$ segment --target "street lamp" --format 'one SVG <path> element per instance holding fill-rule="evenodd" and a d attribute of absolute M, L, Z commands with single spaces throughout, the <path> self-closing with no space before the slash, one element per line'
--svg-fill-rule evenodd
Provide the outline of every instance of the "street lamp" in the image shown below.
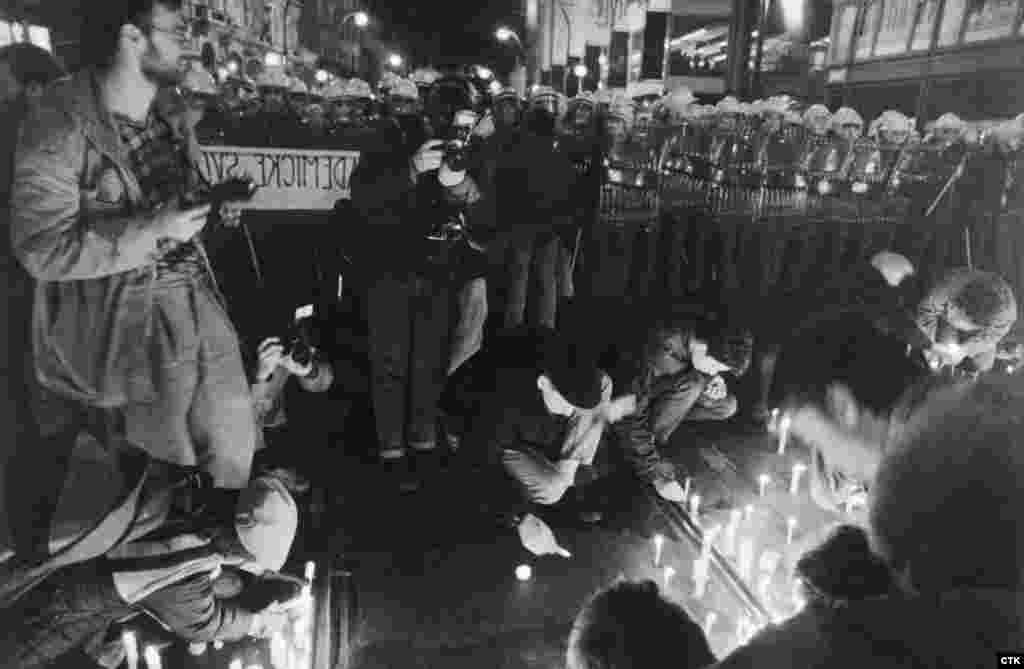
<path fill-rule="evenodd" d="M 578 79 L 584 79 L 588 74 L 588 68 L 584 64 L 578 64 L 574 66 L 573 71 L 574 76 Z"/>
<path fill-rule="evenodd" d="M 404 61 L 402 57 L 398 54 L 391 53 L 388 58 L 388 62 L 391 67 L 397 69 L 402 67 Z"/>
<path fill-rule="evenodd" d="M 350 12 L 344 16 L 340 23 L 342 25 L 346 22 L 351 19 L 357 28 L 364 28 L 370 23 L 369 15 L 364 11 L 359 10 Z"/>
<path fill-rule="evenodd" d="M 503 42 L 514 41 L 522 48 L 522 42 L 518 34 L 513 30 L 507 27 L 500 27 L 496 30 L 495 35 L 498 40 Z"/>
<path fill-rule="evenodd" d="M 492 71 L 488 68 L 483 66 L 477 66 L 477 75 L 482 79 L 487 80 L 491 79 L 493 75 Z"/>

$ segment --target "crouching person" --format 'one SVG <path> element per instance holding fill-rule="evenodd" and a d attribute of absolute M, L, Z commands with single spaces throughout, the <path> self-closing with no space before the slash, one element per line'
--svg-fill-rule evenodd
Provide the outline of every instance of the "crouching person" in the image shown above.
<path fill-rule="evenodd" d="M 574 486 L 597 477 L 589 472 L 603 456 L 600 447 L 610 416 L 611 382 L 579 344 L 544 329 L 519 329 L 496 340 L 472 365 L 475 378 L 452 377 L 460 387 L 456 394 L 471 395 L 473 399 L 451 402 L 450 393 L 445 406 L 459 405 L 458 413 L 470 418 L 461 452 L 464 461 L 493 472 L 483 493 L 498 504 L 500 517 L 518 526 L 535 505 L 550 506 L 559 503 Z M 596 520 L 596 514 L 588 511 L 585 515 Z"/>
<path fill-rule="evenodd" d="M 658 449 L 665 445 L 683 422 L 690 422 L 728 419 L 737 412 L 737 400 L 729 390 L 723 374 L 742 375 L 750 367 L 751 343 L 748 336 L 727 334 L 703 338 L 698 337 L 693 326 L 683 323 L 661 321 L 648 330 L 638 364 L 634 365 L 633 378 L 626 383 L 627 395 L 635 400 L 635 410 L 627 414 L 615 427 L 616 434 L 636 472 L 642 479 L 653 484 L 660 495 L 673 501 L 683 501 L 683 488 L 677 484 L 674 466 L 662 459 Z"/>
<path fill-rule="evenodd" d="M 4 639 L 0 640 L 4 657 L 17 669 L 44 667 L 69 654 L 85 655 L 83 646 L 106 635 L 109 626 L 137 614 L 147 614 L 173 634 L 187 641 L 239 640 L 248 636 L 267 638 L 284 628 L 293 613 L 272 605 L 261 611 L 248 609 L 237 599 L 217 598 L 214 584 L 224 567 L 233 566 L 269 579 L 286 563 L 299 521 L 295 502 L 279 480 L 267 477 L 255 479 L 237 495 L 236 504 L 207 509 L 199 516 L 169 521 L 138 539 L 114 547 L 104 557 L 66 567 L 28 593 L 3 614 Z"/>

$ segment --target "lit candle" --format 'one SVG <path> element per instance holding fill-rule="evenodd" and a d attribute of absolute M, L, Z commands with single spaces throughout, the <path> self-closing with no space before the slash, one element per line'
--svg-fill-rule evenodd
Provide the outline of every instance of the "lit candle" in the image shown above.
<path fill-rule="evenodd" d="M 693 566 L 694 596 L 699 599 L 703 597 L 706 593 L 707 584 L 709 579 L 709 572 L 710 560 L 702 555 L 694 561 Z"/>
<path fill-rule="evenodd" d="M 761 474 L 758 478 L 759 496 L 763 498 L 766 494 L 768 485 L 770 484 L 771 478 L 768 474 Z"/>
<path fill-rule="evenodd" d="M 787 545 L 792 545 L 794 538 L 795 530 L 797 526 L 797 519 L 794 515 L 787 518 L 787 530 L 786 541 Z"/>
<path fill-rule="evenodd" d="M 734 509 L 730 513 L 730 519 L 724 534 L 722 544 L 722 552 L 728 556 L 733 556 L 736 552 L 736 543 L 738 535 L 739 527 L 743 514 L 742 510 Z"/>
<path fill-rule="evenodd" d="M 700 509 L 701 498 L 699 494 L 694 494 L 689 500 L 689 512 L 692 520 L 697 521 L 699 517 Z"/>
<path fill-rule="evenodd" d="M 229 665 L 229 669 L 243 669 L 242 659 L 235 658 L 231 660 Z"/>
<path fill-rule="evenodd" d="M 714 626 L 717 621 L 718 617 L 717 613 L 713 611 L 707 613 L 704 623 L 704 633 L 706 637 L 710 637 Z"/>
<path fill-rule="evenodd" d="M 684 482 L 684 487 L 683 491 L 684 500 L 689 499 L 691 493 L 692 485 L 692 477 L 685 477 Z"/>
<path fill-rule="evenodd" d="M 741 540 L 739 546 L 739 572 L 744 581 L 750 582 L 753 573 L 754 561 L 754 540 L 748 537 Z"/>
<path fill-rule="evenodd" d="M 715 541 L 716 541 L 723 528 L 720 524 L 716 524 L 704 532 L 702 542 L 702 558 L 707 558 L 709 557 Z"/>
<path fill-rule="evenodd" d="M 664 587 L 667 591 L 670 588 L 672 579 L 675 575 L 676 571 L 671 565 L 666 565 L 663 570 L 663 575 Z"/>
<path fill-rule="evenodd" d="M 804 596 L 802 584 L 799 579 L 794 579 L 792 590 L 792 602 L 795 610 L 798 611 L 802 610 L 806 605 L 806 599 Z"/>
<path fill-rule="evenodd" d="M 144 658 L 148 669 L 161 669 L 161 658 L 158 649 L 153 646 L 146 646 L 144 653 Z"/>
<path fill-rule="evenodd" d="M 524 582 L 530 580 L 532 573 L 532 568 L 528 565 L 523 564 L 516 567 L 515 572 L 516 578 L 520 581 Z"/>
<path fill-rule="evenodd" d="M 757 587 L 757 593 L 763 604 L 767 604 L 770 599 L 771 574 L 761 574 L 758 580 Z"/>
<path fill-rule="evenodd" d="M 314 581 L 316 570 L 316 566 L 315 562 L 311 561 L 307 561 L 305 565 L 304 575 L 306 580 L 310 582 Z"/>
<path fill-rule="evenodd" d="M 752 519 L 755 512 L 755 507 L 751 503 L 745 507 L 744 512 L 744 518 L 745 522 L 750 522 Z"/>
<path fill-rule="evenodd" d="M 202 655 L 206 652 L 207 648 L 207 644 L 204 642 L 195 642 L 188 645 L 188 651 L 191 655 L 196 656 Z"/>
<path fill-rule="evenodd" d="M 664 536 L 657 534 L 653 537 L 654 549 L 654 566 L 656 567 L 660 565 L 664 541 Z"/>
<path fill-rule="evenodd" d="M 139 655 L 137 641 L 134 632 L 125 630 L 122 634 L 122 642 L 125 649 L 126 660 L 129 669 L 138 669 L 139 661 Z"/>
<path fill-rule="evenodd" d="M 791 422 L 791 417 L 787 414 L 783 414 L 778 421 L 778 455 L 784 455 L 788 441 Z"/>
<path fill-rule="evenodd" d="M 807 465 L 798 462 L 793 465 L 791 474 L 790 491 L 790 495 L 797 495 L 799 491 L 801 477 L 807 471 Z"/>
<path fill-rule="evenodd" d="M 215 640 L 212 645 L 215 650 L 220 650 L 222 649 L 224 645 L 223 641 L 219 640 Z"/>

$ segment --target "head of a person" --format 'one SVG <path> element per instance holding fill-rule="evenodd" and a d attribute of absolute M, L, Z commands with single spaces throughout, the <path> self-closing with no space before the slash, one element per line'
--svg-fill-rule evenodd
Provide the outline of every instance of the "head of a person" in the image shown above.
<path fill-rule="evenodd" d="M 1016 320 L 1016 303 L 1012 290 L 1007 282 L 998 274 L 974 270 L 965 284 L 953 295 L 947 312 L 941 316 L 936 338 L 936 344 L 959 344 L 978 332 L 1006 320 Z"/>
<path fill-rule="evenodd" d="M 872 315 L 858 310 L 845 310 L 818 315 L 800 326 L 782 346 L 777 359 L 769 397 L 771 404 L 782 415 L 791 417 L 790 433 L 813 449 L 821 452 L 856 445 L 858 451 L 865 447 L 880 454 L 889 437 L 892 420 L 897 409 L 903 406 L 910 390 L 920 384 L 929 376 L 928 371 L 913 354 L 905 338 L 898 333 L 882 327 Z"/>
<path fill-rule="evenodd" d="M 86 64 L 105 69 L 116 68 L 122 71 L 136 73 L 158 86 L 174 86 L 180 83 L 184 75 L 180 66 L 187 29 L 185 18 L 181 12 L 182 0 L 110 0 L 106 2 L 90 4 L 89 19 L 84 24 L 82 34 L 82 50 Z"/>
<path fill-rule="evenodd" d="M 497 128 L 513 128 L 519 124 L 521 116 L 521 102 L 517 93 L 511 89 L 504 89 L 493 98 L 492 105 L 492 111 L 495 122 Z"/>
<path fill-rule="evenodd" d="M 576 617 L 568 640 L 567 669 L 637 669 L 670 665 L 682 669 L 697 669 L 714 663 L 715 659 L 703 631 L 688 615 L 682 607 L 662 596 L 655 582 L 649 580 L 639 582 L 621 581 L 599 592 L 585 603 Z"/>
<path fill-rule="evenodd" d="M 218 88 L 212 75 L 207 71 L 193 69 L 187 73 L 180 87 L 184 99 L 186 119 L 190 126 L 194 127 L 201 121 L 207 110 L 215 106 L 218 98 Z"/>
<path fill-rule="evenodd" d="M 64 69 L 48 51 L 29 43 L 16 43 L 0 48 L 0 104 L 23 96 L 30 99 L 38 98 L 48 84 L 64 75 Z"/>
<path fill-rule="evenodd" d="M 891 591 L 893 585 L 891 573 L 886 563 L 872 550 L 867 532 L 858 526 L 850 525 L 840 525 L 832 530 L 824 541 L 801 556 L 796 565 L 795 572 L 808 600 L 831 604 L 885 595 Z"/>
<path fill-rule="evenodd" d="M 597 357 L 586 342 L 562 333 L 543 335 L 540 368 L 536 383 L 546 410 L 553 415 L 570 416 L 577 410 L 589 410 L 598 406 L 602 399 L 602 383 L 603 375 L 597 364 Z"/>
<path fill-rule="evenodd" d="M 434 82 L 426 96 L 424 103 L 424 112 L 429 125 L 431 137 L 439 139 L 466 139 L 476 120 L 479 95 L 472 83 L 466 78 L 458 76 L 445 76 Z"/>
<path fill-rule="evenodd" d="M 979 382 L 950 388 L 932 398 L 918 411 L 881 465 L 875 483 L 870 511 L 873 547 L 889 564 L 902 588 L 923 593 L 935 593 L 956 589 L 989 588 L 1019 591 L 1024 584 L 1024 492 L 1020 482 L 1024 473 L 1024 432 L 1024 380 L 1020 375 L 983 377 Z"/>
<path fill-rule="evenodd" d="M 688 369 L 692 366 L 691 353 L 691 345 L 695 337 L 695 328 L 692 323 L 681 319 L 659 319 L 648 328 L 643 343 L 643 357 L 647 369 L 655 376 L 672 376 Z"/>
<path fill-rule="evenodd" d="M 295 501 L 282 482 L 276 478 L 267 476 L 253 479 L 246 488 L 240 492 L 234 508 L 233 522 L 227 523 L 215 537 L 216 544 L 226 558 L 226 563 L 254 573 L 265 571 L 280 571 L 287 560 L 295 537 L 298 523 L 298 511 Z"/>

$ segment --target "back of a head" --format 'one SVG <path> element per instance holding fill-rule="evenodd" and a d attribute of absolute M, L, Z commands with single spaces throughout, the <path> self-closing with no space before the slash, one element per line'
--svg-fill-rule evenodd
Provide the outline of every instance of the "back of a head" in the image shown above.
<path fill-rule="evenodd" d="M 975 326 L 983 328 L 990 327 L 1002 320 L 1013 320 L 1016 316 L 1016 301 L 1009 284 L 1000 276 L 994 273 L 975 270 L 963 270 L 969 273 L 969 279 L 962 288 L 954 297 L 954 304 Z"/>
<path fill-rule="evenodd" d="M 585 604 L 577 616 L 568 642 L 567 665 L 569 669 L 643 669 L 668 666 L 678 669 L 699 669 L 716 661 L 701 629 L 680 606 L 665 599 L 654 582 L 649 580 L 641 582 L 619 582 L 600 592 Z"/>
<path fill-rule="evenodd" d="M 932 397 L 916 414 L 900 441 L 884 459 L 875 482 L 870 519 L 876 548 L 896 572 L 907 570 L 911 584 L 919 591 L 935 593 L 960 588 L 999 588 L 1018 590 L 1024 585 L 1024 481 L 1024 376 L 986 377 L 978 383 L 954 387 Z"/>
<path fill-rule="evenodd" d="M 834 384 L 844 384 L 860 404 L 882 417 L 891 413 L 907 390 L 927 376 L 927 372 L 908 352 L 908 343 L 902 336 L 880 330 L 871 314 L 858 310 L 844 310 L 820 315 L 805 322 L 783 345 L 777 361 L 769 398 L 773 407 L 794 406 L 824 406 L 827 390 Z"/>

